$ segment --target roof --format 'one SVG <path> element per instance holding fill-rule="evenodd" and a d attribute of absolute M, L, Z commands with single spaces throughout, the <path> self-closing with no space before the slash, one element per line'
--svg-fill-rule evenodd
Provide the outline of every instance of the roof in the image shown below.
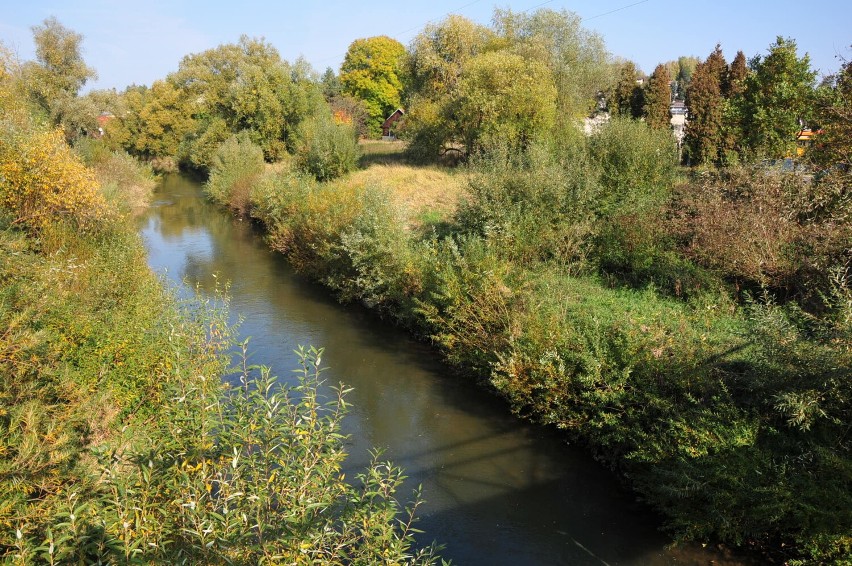
<path fill-rule="evenodd" d="M 382 127 L 387 127 L 397 120 L 405 113 L 402 108 L 398 108 L 383 122 Z"/>

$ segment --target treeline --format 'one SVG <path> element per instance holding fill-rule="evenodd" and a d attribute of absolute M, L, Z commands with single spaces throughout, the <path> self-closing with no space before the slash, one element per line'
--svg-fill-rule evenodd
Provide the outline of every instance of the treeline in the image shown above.
<path fill-rule="evenodd" d="M 378 137 L 381 124 L 396 108 L 405 108 L 405 118 L 393 127 L 394 134 L 408 141 L 408 158 L 429 163 L 444 156 L 456 162 L 497 143 L 523 149 L 535 138 L 565 136 L 582 119 L 602 112 L 644 120 L 651 128 L 670 129 L 670 102 L 683 99 L 689 111 L 681 159 L 690 164 L 726 165 L 795 155 L 796 133 L 806 126 L 817 132 L 824 129 L 820 107 L 831 104 L 835 86 L 829 76 L 818 85 L 807 54 L 799 58 L 795 41 L 779 37 L 764 56 L 756 55 L 748 61 L 742 51 L 728 64 L 719 45 L 703 62 L 690 56 L 658 65 L 648 77 L 631 62 L 612 58 L 599 36 L 583 28 L 576 14 L 546 10 L 524 13 L 496 9 L 492 25 L 486 27 L 456 15 L 426 27 L 407 47 L 385 36 L 354 40 L 338 73 L 328 68 L 322 76 L 301 59 L 289 64 L 265 40 L 242 37 L 241 41 L 183 57 L 178 70 L 150 87 L 129 87 L 123 92 L 95 91 L 84 97 L 66 97 L 55 80 L 40 80 L 37 64 L 30 67 L 32 95 L 57 122 L 64 125 L 69 138 L 97 130 L 96 118 L 101 111 L 110 143 L 167 170 L 179 166 L 208 172 L 215 147 L 231 136 L 245 131 L 269 163 L 297 156 L 308 170 L 324 180 L 353 169 L 358 154 L 354 142 L 358 136 Z M 94 74 L 81 60 L 65 64 L 65 81 L 72 85 Z M 40 34 L 57 34 L 56 21 L 39 30 Z M 45 60 L 57 54 L 42 53 Z"/>
<path fill-rule="evenodd" d="M 377 563 L 436 564 L 435 548 L 415 549 L 412 526 L 419 496 L 407 505 L 396 498 L 403 472 L 376 454 L 370 466 L 347 482 L 342 474 L 345 440 L 339 425 L 348 408 L 342 384 L 326 399 L 322 393 L 321 350 L 300 350 L 299 384 L 291 388 L 278 383 L 267 368 L 246 367 L 235 375 L 229 364 L 234 343 L 223 297 L 217 296 L 181 304 L 147 266 L 144 248 L 128 215 L 131 209 L 146 203 L 156 182 L 151 169 L 93 136 L 82 136 L 52 104 L 78 105 L 77 91 L 90 74 L 77 56 L 80 37 L 51 20 L 36 28 L 39 60 L 20 65 L 3 49 L 0 55 L 0 377 L 0 560 L 10 564 L 68 564 Z M 63 46 L 70 57 L 52 57 L 50 49 Z M 225 388 L 222 376 L 233 375 L 237 387 Z"/>

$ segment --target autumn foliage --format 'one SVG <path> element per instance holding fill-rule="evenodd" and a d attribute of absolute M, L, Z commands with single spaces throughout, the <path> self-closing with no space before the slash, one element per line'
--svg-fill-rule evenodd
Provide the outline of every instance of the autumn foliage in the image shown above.
<path fill-rule="evenodd" d="M 38 230 L 61 218 L 69 219 L 84 228 L 108 215 L 108 207 L 93 175 L 66 144 L 61 129 L 32 131 L 14 129 L 2 132 L 0 140 L 0 206 L 12 216 L 12 223 Z"/>

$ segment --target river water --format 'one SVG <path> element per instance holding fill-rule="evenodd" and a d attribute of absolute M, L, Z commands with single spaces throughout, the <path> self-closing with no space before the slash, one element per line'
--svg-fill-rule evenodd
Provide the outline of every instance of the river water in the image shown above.
<path fill-rule="evenodd" d="M 556 432 L 515 419 L 502 401 L 449 372 L 428 347 L 380 321 L 359 306 L 340 306 L 321 288 L 294 274 L 283 257 L 268 250 L 255 228 L 204 201 L 199 182 L 177 175 L 165 178 L 140 226 L 152 268 L 175 283 L 207 291 L 229 281 L 232 316 L 241 318 L 240 337 L 249 339 L 250 363 L 270 365 L 278 376 L 288 376 L 298 360 L 292 351 L 299 345 L 325 347 L 326 380 L 333 385 L 341 381 L 354 388 L 348 399 L 353 406 L 343 425 L 350 436 L 346 469 L 348 478 L 368 464 L 370 448 L 382 448 L 386 458 L 403 467 L 409 479 L 400 495 L 405 496 L 421 483 L 425 502 L 416 527 L 425 531 L 420 540 L 446 545 L 441 555 L 459 565 L 584 565 L 743 564 L 738 559 L 696 545 L 668 550 L 669 539 L 658 530 L 661 521 L 581 449 L 567 445 Z"/>

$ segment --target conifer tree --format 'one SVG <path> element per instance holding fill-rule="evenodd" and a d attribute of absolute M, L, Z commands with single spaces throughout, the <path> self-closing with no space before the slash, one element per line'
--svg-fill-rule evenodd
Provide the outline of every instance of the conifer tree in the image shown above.
<path fill-rule="evenodd" d="M 612 97 L 612 102 L 609 106 L 612 113 L 618 115 L 635 118 L 641 117 L 643 106 L 643 97 L 642 90 L 638 83 L 640 77 L 639 72 L 635 65 L 632 61 L 627 61 L 622 65 L 620 69 L 618 82 L 615 86 Z"/>
<path fill-rule="evenodd" d="M 745 90 L 745 81 L 748 75 L 748 69 L 745 56 L 740 49 L 729 66 L 725 75 L 725 79 L 723 85 L 723 96 L 729 99 L 739 95 Z"/>
<path fill-rule="evenodd" d="M 705 61 L 697 65 L 687 90 L 687 105 L 689 109 L 689 117 L 684 140 L 687 158 L 694 164 L 706 164 L 718 162 L 720 148 L 722 144 L 722 124 L 723 110 L 722 83 L 726 68 L 726 64 L 720 46 L 718 45 Z"/>
<path fill-rule="evenodd" d="M 651 128 L 658 129 L 665 129 L 670 127 L 671 80 L 668 70 L 665 65 L 659 64 L 655 69 L 650 78 L 648 87 L 645 94 L 645 105 L 644 110 L 646 122 Z"/>
<path fill-rule="evenodd" d="M 743 143 L 744 130 L 743 126 L 742 99 L 749 71 L 746 62 L 746 58 L 742 51 L 738 51 L 734 59 L 728 67 L 722 87 L 723 103 L 723 113 L 721 158 L 724 163 L 729 164 L 739 161 L 744 152 Z"/>

